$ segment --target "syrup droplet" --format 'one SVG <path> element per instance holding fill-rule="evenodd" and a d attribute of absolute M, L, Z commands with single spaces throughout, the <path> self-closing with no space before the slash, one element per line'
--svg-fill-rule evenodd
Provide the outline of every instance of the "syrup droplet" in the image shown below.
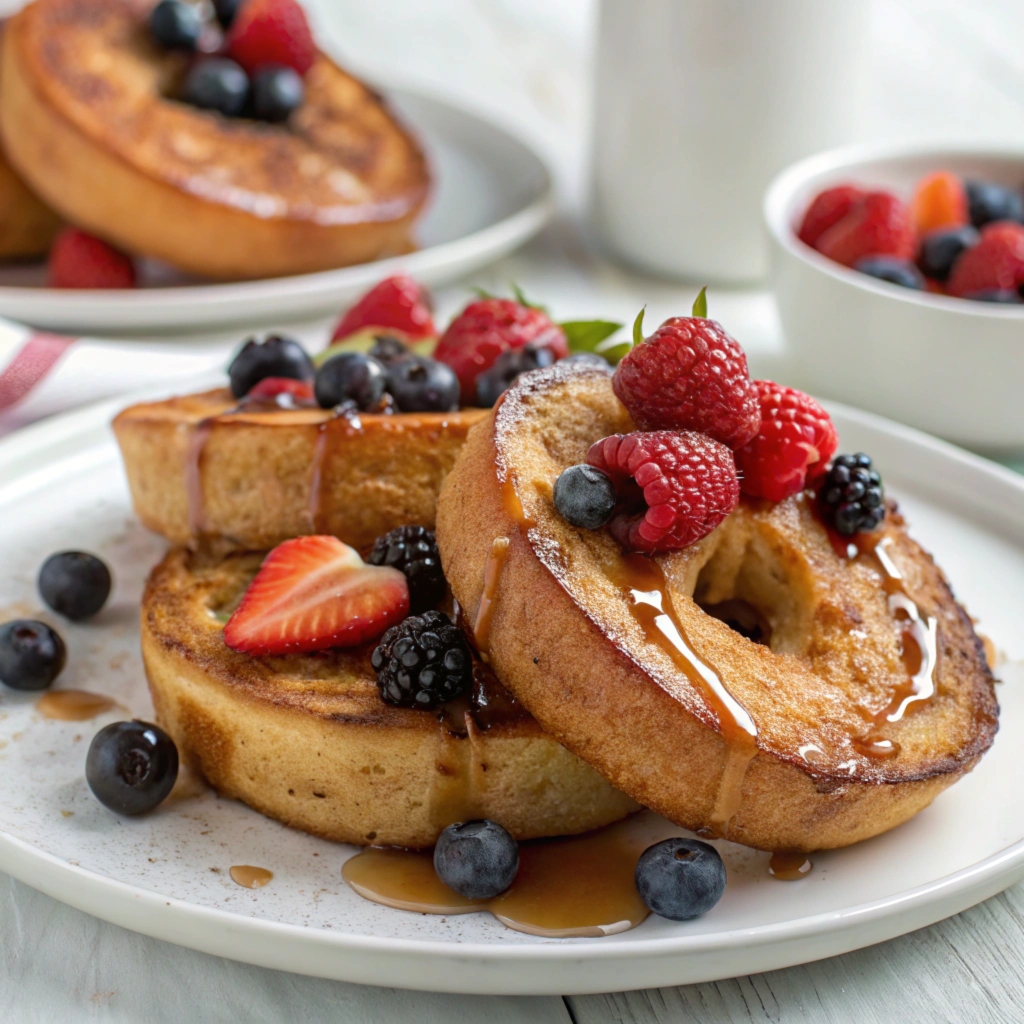
<path fill-rule="evenodd" d="M 776 852 L 771 855 L 769 863 L 769 875 L 781 881 L 797 881 L 807 876 L 813 868 L 813 863 L 804 853 Z"/>
<path fill-rule="evenodd" d="M 447 916 L 486 910 L 511 929 L 545 937 L 596 937 L 623 932 L 639 925 L 650 913 L 635 889 L 634 870 L 641 853 L 652 844 L 681 832 L 678 828 L 646 811 L 629 819 L 585 835 L 520 843 L 520 868 L 510 889 L 492 900 L 471 900 L 460 896 L 442 883 L 433 870 L 432 852 L 370 847 L 348 860 L 341 871 L 344 879 L 358 894 L 370 900 L 399 909 Z"/>
<path fill-rule="evenodd" d="M 274 877 L 272 872 L 262 867 L 247 865 L 234 865 L 229 870 L 229 874 L 232 880 L 240 886 L 251 889 L 261 888 L 267 885 Z"/>
<path fill-rule="evenodd" d="M 38 699 L 35 705 L 37 712 L 44 718 L 63 721 L 83 721 L 91 719 L 120 706 L 118 702 L 107 696 L 73 689 L 47 692 Z"/>

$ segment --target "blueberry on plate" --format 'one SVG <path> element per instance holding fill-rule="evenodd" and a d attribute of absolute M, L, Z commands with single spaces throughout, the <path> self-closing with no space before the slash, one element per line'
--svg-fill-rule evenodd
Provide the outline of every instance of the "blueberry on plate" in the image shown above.
<path fill-rule="evenodd" d="M 365 353 L 349 352 L 332 357 L 320 367 L 316 374 L 314 388 L 317 401 L 322 408 L 334 408 L 351 401 L 359 411 L 369 411 L 379 404 L 385 393 L 387 378 L 384 366 L 375 358 Z"/>
<path fill-rule="evenodd" d="M 47 689 L 60 673 L 66 663 L 66 647 L 60 635 L 45 623 L 34 620 L 13 620 L 0 625 L 0 681 L 10 688 L 26 691 L 37 691 Z"/>
<path fill-rule="evenodd" d="M 1019 304 L 1024 300 L 1019 292 L 1012 289 L 1005 289 L 994 288 L 981 290 L 966 294 L 964 298 L 975 301 L 1005 304 Z"/>
<path fill-rule="evenodd" d="M 574 526 L 592 530 L 601 528 L 608 522 L 616 505 L 617 497 L 613 482 L 604 472 L 587 464 L 578 464 L 569 467 L 560 474 L 555 483 L 553 495 L 554 503 L 560 515 Z"/>
<path fill-rule="evenodd" d="M 721 857 L 713 846 L 698 840 L 682 838 L 670 838 L 651 846 L 641 856 L 635 869 L 635 884 L 644 903 L 654 913 L 666 918 L 679 921 L 692 919 L 711 910 L 723 895 L 726 885 L 726 869 Z"/>
<path fill-rule="evenodd" d="M 387 388 L 401 412 L 447 412 L 459 409 L 460 387 L 458 377 L 448 365 L 427 357 L 411 354 L 391 361 L 386 367 L 387 379 Z"/>
<path fill-rule="evenodd" d="M 503 892 L 512 884 L 519 867 L 519 851 L 515 839 L 498 823 L 487 819 L 449 825 L 440 836 L 434 850 L 434 869 L 441 881 L 458 894 L 471 899 L 491 899 Z"/>
<path fill-rule="evenodd" d="M 913 262 L 888 256 L 870 256 L 855 262 L 853 269 L 859 272 L 896 285 L 921 291 L 925 286 L 924 277 Z"/>
<path fill-rule="evenodd" d="M 315 369 L 308 355 L 298 342 L 285 336 L 272 335 L 261 341 L 247 340 L 230 365 L 228 371 L 232 393 L 235 398 L 242 398 L 260 381 L 269 377 L 276 377 L 303 380 L 313 380 Z"/>
<path fill-rule="evenodd" d="M 410 614 L 417 615 L 436 608 L 446 594 L 446 583 L 442 568 L 434 531 L 416 524 L 399 527 L 376 539 L 367 560 L 372 565 L 394 567 L 404 573 L 408 582 L 410 598 Z"/>
<path fill-rule="evenodd" d="M 557 360 L 554 352 L 546 346 L 538 346 L 528 343 L 520 348 L 507 350 L 500 355 L 492 366 L 477 378 L 476 392 L 477 404 L 485 408 L 494 406 L 498 399 L 515 381 L 520 374 L 536 369 L 551 366 Z"/>
<path fill-rule="evenodd" d="M 968 225 L 962 227 L 932 231 L 925 235 L 921 241 L 918 265 L 926 277 L 941 281 L 947 280 L 954 264 L 962 253 L 977 244 L 980 238 L 978 230 Z"/>
<path fill-rule="evenodd" d="M 259 67 L 252 80 L 252 106 L 254 115 L 257 119 L 272 123 L 281 123 L 287 120 L 293 112 L 301 106 L 305 97 L 305 89 L 302 77 L 293 69 L 283 65 L 270 64 Z"/>
<path fill-rule="evenodd" d="M 201 34 L 202 22 L 196 5 L 178 0 L 161 0 L 150 12 L 149 23 L 150 31 L 156 42 L 166 49 L 179 50 L 190 52 L 195 51 Z"/>
<path fill-rule="evenodd" d="M 178 773 L 179 759 L 177 748 L 170 736 L 156 725 L 136 720 L 112 723 L 98 732 L 93 739 L 87 755 L 85 774 L 88 785 L 100 803 L 116 813 L 129 816 L 146 813 L 162 802 L 173 788 Z"/>
<path fill-rule="evenodd" d="M 197 62 L 187 73 L 182 87 L 181 98 L 185 102 L 199 108 L 216 112 L 228 117 L 240 117 L 246 106 L 250 88 L 248 76 L 242 67 L 232 60 L 222 57 L 210 57 Z"/>
<path fill-rule="evenodd" d="M 40 570 L 37 583 L 40 595 L 51 609 L 69 619 L 76 621 L 87 619 L 99 612 L 109 597 L 112 581 L 109 569 L 102 560 L 91 554 L 79 551 L 66 551 L 51 555 L 44 563 Z"/>
<path fill-rule="evenodd" d="M 1006 220 L 1024 222 L 1024 196 L 1017 190 L 997 183 L 974 180 L 968 180 L 965 184 L 969 208 L 969 215 L 973 225 L 978 229 L 991 222 Z"/>

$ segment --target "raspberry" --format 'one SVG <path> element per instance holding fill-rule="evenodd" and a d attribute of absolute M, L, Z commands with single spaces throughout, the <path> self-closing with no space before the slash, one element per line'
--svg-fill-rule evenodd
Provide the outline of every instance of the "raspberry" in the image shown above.
<path fill-rule="evenodd" d="M 816 241 L 815 248 L 825 256 L 850 268 L 859 260 L 867 256 L 888 255 L 910 260 L 915 254 L 916 242 L 907 205 L 894 195 L 884 192 L 871 192 L 854 205 L 848 214 L 824 232 Z"/>
<path fill-rule="evenodd" d="M 740 345 L 725 332 L 718 323 L 700 316 L 669 318 L 649 337 L 634 346 L 617 367 L 613 379 L 613 389 L 641 430 L 675 429 L 699 431 L 734 449 L 744 444 L 756 434 L 760 420 L 757 391 L 750 379 L 745 355 Z M 639 338 L 642 326 L 642 312 L 634 327 L 634 336 Z"/>
<path fill-rule="evenodd" d="M 649 554 L 686 548 L 711 532 L 735 509 L 739 499 L 739 483 L 732 454 L 725 445 L 693 431 L 653 431 L 609 436 L 591 446 L 586 461 L 609 476 L 615 485 L 620 503 L 608 526 L 613 537 L 625 548 Z"/>
<path fill-rule="evenodd" d="M 845 217 L 857 202 L 861 200 L 866 193 L 863 189 L 852 185 L 841 185 L 826 190 L 818 194 L 806 211 L 798 233 L 799 239 L 809 246 L 815 247 L 817 241 L 824 232 Z"/>
<path fill-rule="evenodd" d="M 980 242 L 961 255 L 955 262 L 947 283 L 948 292 L 954 296 L 967 297 L 977 292 L 992 290 L 1015 290 L 1024 284 L 1024 226 L 1010 221 L 1002 221 L 987 225 L 982 229 Z"/>
<path fill-rule="evenodd" d="M 477 378 L 494 365 L 500 355 L 509 350 L 521 348 L 531 342 L 538 348 L 550 348 L 557 360 L 568 355 L 568 346 L 564 332 L 544 311 L 509 299 L 485 298 L 471 303 L 452 321 L 438 343 L 433 357 L 453 368 L 459 379 L 463 405 L 475 404 Z"/>
<path fill-rule="evenodd" d="M 317 48 L 304 10 L 296 0 L 247 0 L 236 16 L 227 39 L 226 53 L 251 75 L 264 66 L 274 64 L 289 67 L 304 77 L 316 60 Z"/>
<path fill-rule="evenodd" d="M 922 235 L 939 229 L 960 227 L 969 223 L 968 201 L 966 191 L 960 178 L 951 172 L 940 171 L 925 176 L 917 185 L 911 203 L 912 221 L 917 232 Z"/>
<path fill-rule="evenodd" d="M 66 228 L 58 236 L 51 249 L 47 269 L 47 282 L 50 287 L 80 289 L 123 289 L 136 287 L 136 273 L 132 259 L 99 239 L 75 228 Z"/>
<path fill-rule="evenodd" d="M 838 437 L 829 416 L 821 406 L 806 394 L 770 381 L 755 381 L 760 395 L 761 427 L 756 437 L 734 453 L 743 493 L 777 502 L 802 490 L 808 482 L 824 471 L 838 444 Z"/>
<path fill-rule="evenodd" d="M 407 340 L 418 340 L 436 335 L 428 293 L 425 288 L 408 275 L 395 275 L 382 281 L 365 294 L 341 317 L 332 335 L 332 344 L 361 330 L 380 329 L 398 333 Z"/>

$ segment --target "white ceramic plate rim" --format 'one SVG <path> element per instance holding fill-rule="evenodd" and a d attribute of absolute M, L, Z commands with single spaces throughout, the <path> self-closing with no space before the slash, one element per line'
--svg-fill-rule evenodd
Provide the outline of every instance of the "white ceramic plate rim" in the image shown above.
<path fill-rule="evenodd" d="M 928 293 L 921 293 L 877 280 L 836 263 L 800 241 L 794 231 L 792 202 L 810 180 L 847 171 L 854 177 L 859 166 L 870 163 L 890 162 L 934 156 L 936 169 L 942 167 L 947 160 L 964 157 L 980 160 L 1019 161 L 1024 172 L 1024 147 L 995 149 L 989 146 L 921 142 L 909 144 L 877 144 L 849 146 L 820 153 L 789 166 L 774 178 L 766 191 L 763 203 L 763 215 L 768 231 L 785 250 L 829 276 L 866 291 L 916 305 L 947 310 L 961 315 L 990 319 L 1024 319 L 1024 306 L 990 304 Z"/>
<path fill-rule="evenodd" d="M 479 966 L 480 977 L 466 977 L 458 992 L 555 994 L 609 990 L 608 975 L 592 968 L 650 959 L 655 973 L 636 983 L 624 978 L 618 988 L 678 984 L 683 969 L 670 958 L 740 950 L 757 950 L 757 970 L 773 969 L 834 955 L 899 935 L 955 914 L 1002 890 L 1024 874 L 1024 840 L 1016 841 L 977 863 L 916 887 L 877 900 L 794 920 L 700 935 L 638 939 L 623 943 L 609 937 L 584 942 L 497 946 L 492 944 L 352 935 L 248 917 L 190 903 L 86 870 L 0 831 L 0 870 L 77 908 L 130 929 L 208 952 L 266 966 L 366 983 L 403 987 L 403 975 L 394 966 L 415 961 Z M 97 449 L 87 434 L 105 424 L 133 395 L 93 405 L 19 431 L 0 442 L 0 470 L 30 472 L 44 466 L 47 447 L 81 437 L 84 450 Z M 865 428 L 880 432 L 942 461 L 956 463 L 1024 502 L 1024 478 L 916 430 L 831 402 L 833 411 Z M 562 964 L 565 970 L 559 977 L 548 972 L 529 982 L 499 973 L 502 964 Z M 302 953 L 314 949 L 372 956 L 332 962 L 329 970 L 305 965 Z M 707 966 L 686 977 L 691 982 L 731 976 L 730 969 L 712 957 Z M 431 985 L 429 973 L 417 975 L 407 986 L 453 991 L 443 980 Z M 221 942 L 225 934 L 237 936 L 239 949 L 232 952 Z M 810 948 L 795 945 L 803 938 L 831 938 Z M 571 966 L 575 964 L 579 972 L 574 983 Z"/>

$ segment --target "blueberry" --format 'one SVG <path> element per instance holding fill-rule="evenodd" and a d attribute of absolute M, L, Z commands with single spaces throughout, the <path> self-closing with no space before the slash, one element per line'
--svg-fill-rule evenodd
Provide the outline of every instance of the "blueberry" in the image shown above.
<path fill-rule="evenodd" d="M 149 28 L 154 39 L 164 48 L 191 52 L 196 50 L 201 33 L 202 23 L 197 7 L 182 0 L 162 0 L 153 9 L 149 18 Z"/>
<path fill-rule="evenodd" d="M 396 337 L 385 335 L 379 335 L 374 338 L 373 344 L 369 350 L 369 354 L 385 365 L 393 361 L 411 355 L 411 351 L 407 345 Z"/>
<path fill-rule="evenodd" d="M 615 488 L 610 478 L 602 471 L 587 464 L 578 464 L 569 467 L 561 473 L 555 483 L 553 496 L 556 508 L 562 517 L 575 526 L 587 529 L 598 529 L 605 525 L 614 511 L 617 499 Z"/>
<path fill-rule="evenodd" d="M 249 96 L 249 79 L 242 67 L 230 59 L 221 57 L 211 57 L 196 63 L 187 73 L 182 88 L 181 97 L 183 101 L 199 108 L 214 111 L 228 117 L 236 117 L 242 114 Z"/>
<path fill-rule="evenodd" d="M 236 16 L 242 5 L 243 0 L 213 0 L 213 5 L 215 16 L 223 28 L 229 28 L 232 24 Z"/>
<path fill-rule="evenodd" d="M 640 896 L 649 909 L 660 916 L 673 920 L 688 920 L 706 913 L 715 906 L 723 894 L 726 886 L 726 871 L 723 861 L 715 848 L 701 841 L 682 838 L 671 838 L 651 846 L 641 856 L 635 869 L 635 883 Z"/>
<path fill-rule="evenodd" d="M 555 361 L 555 354 L 549 347 L 527 344 L 520 348 L 507 350 L 500 355 L 491 368 L 481 373 L 477 380 L 476 390 L 477 404 L 482 407 L 492 407 L 498 399 L 515 381 L 520 374 L 536 369 L 551 366 Z"/>
<path fill-rule="evenodd" d="M 926 234 L 921 242 L 918 264 L 925 276 L 940 281 L 946 281 L 955 262 L 965 250 L 974 246 L 980 239 L 978 231 L 973 226 L 965 226 L 957 228 L 937 230 Z"/>
<path fill-rule="evenodd" d="M 384 394 L 387 380 L 385 368 L 378 360 L 366 354 L 351 352 L 334 356 L 321 366 L 315 377 L 315 397 L 322 408 L 334 408 L 347 401 L 353 402 L 359 411 L 367 411 L 377 406 Z"/>
<path fill-rule="evenodd" d="M 262 67 L 255 73 L 252 84 L 253 113 L 257 119 L 272 123 L 283 123 L 303 102 L 305 97 L 305 89 L 302 77 L 291 68 L 281 65 L 269 64 Z"/>
<path fill-rule="evenodd" d="M 453 370 L 445 364 L 430 358 L 411 354 L 390 362 L 387 367 L 387 389 L 394 398 L 400 412 L 445 412 L 459 409 L 460 386 L 458 378 Z"/>
<path fill-rule="evenodd" d="M 35 691 L 47 689 L 60 673 L 66 663 L 66 647 L 60 635 L 45 623 L 34 620 L 13 620 L 0 625 L 0 682 L 13 689 L 28 691 Z"/>
<path fill-rule="evenodd" d="M 589 365 L 594 365 L 606 369 L 610 368 L 609 362 L 599 354 L 591 352 L 578 352 L 568 356 L 561 362 L 570 363 L 581 363 Z"/>
<path fill-rule="evenodd" d="M 77 551 L 65 551 L 50 556 L 43 564 L 38 577 L 38 588 L 41 596 L 48 606 L 56 612 L 74 621 L 86 619 L 94 615 L 103 607 L 110 593 L 112 581 L 110 572 L 105 563 L 94 555 Z"/>
<path fill-rule="evenodd" d="M 516 840 L 500 825 L 488 819 L 449 825 L 440 836 L 434 850 L 434 867 L 438 876 L 447 886 L 466 898 L 487 899 L 499 895 L 512 884 L 519 867 L 519 854 Z"/>
<path fill-rule="evenodd" d="M 971 300 L 991 303 L 1014 304 L 1019 304 L 1024 300 L 1018 291 L 1010 289 L 1003 289 L 994 288 L 980 290 L 963 296 Z"/>
<path fill-rule="evenodd" d="M 228 371 L 232 393 L 235 398 L 242 398 L 259 382 L 268 377 L 282 377 L 300 380 L 312 380 L 316 371 L 308 355 L 298 342 L 288 337 L 273 335 L 259 342 L 254 339 L 247 340 L 230 365 Z"/>
<path fill-rule="evenodd" d="M 156 725 L 136 720 L 111 723 L 95 735 L 88 751 L 85 770 L 86 780 L 95 797 L 110 810 L 123 815 L 139 815 L 151 810 L 164 800 L 173 787 L 178 774 L 179 758 L 177 749 L 171 737 Z"/>
<path fill-rule="evenodd" d="M 887 256 L 870 256 L 857 261 L 852 268 L 859 272 L 896 285 L 921 291 L 925 286 L 924 277 L 912 261 Z"/>
<path fill-rule="evenodd" d="M 975 227 L 979 228 L 990 222 L 1005 220 L 1024 222 L 1024 198 L 1019 191 L 996 183 L 973 180 L 969 180 L 965 184 L 968 199 L 970 220 Z"/>

